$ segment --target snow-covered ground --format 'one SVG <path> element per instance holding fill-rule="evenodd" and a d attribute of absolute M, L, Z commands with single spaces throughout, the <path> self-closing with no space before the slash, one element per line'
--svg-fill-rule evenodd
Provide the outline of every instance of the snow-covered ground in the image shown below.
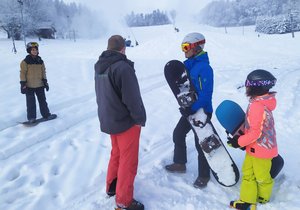
<path fill-rule="evenodd" d="M 239 198 L 239 183 L 233 187 L 227 188 L 220 185 L 212 178 L 207 187 L 203 190 L 195 189 L 192 185 L 197 176 L 197 156 L 192 133 L 187 136 L 188 156 L 187 173 L 182 175 L 170 174 L 163 169 L 164 165 L 172 161 L 173 151 L 172 132 L 180 116 L 177 104 L 164 78 L 163 69 L 166 62 L 172 59 L 184 60 L 184 56 L 180 49 L 180 43 L 186 33 L 197 31 L 205 34 L 207 42 L 205 49 L 209 54 L 211 64 L 214 69 L 215 81 L 213 100 L 214 109 L 224 100 L 229 99 L 236 101 L 245 109 L 248 103 L 244 88 L 237 89 L 244 81 L 248 73 L 254 69 L 261 68 L 271 71 L 278 79 L 276 86 L 278 105 L 274 112 L 280 153 L 285 159 L 284 169 L 276 179 L 271 202 L 265 205 L 258 205 L 258 209 L 271 210 L 300 209 L 300 202 L 298 196 L 300 192 L 299 158 L 300 80 L 300 34 L 296 32 L 294 40 L 290 34 L 280 35 L 257 35 L 252 27 L 246 27 L 243 35 L 242 28 L 227 28 L 228 33 L 224 34 L 224 28 L 214 28 L 195 24 L 178 25 L 180 32 L 176 33 L 170 25 L 165 26 L 133 28 L 132 30 L 140 45 L 126 50 L 128 58 L 134 61 L 147 114 L 147 122 L 141 134 L 138 172 L 135 182 L 135 198 L 144 203 L 147 210 L 212 210 L 229 209 L 228 205 L 230 200 Z M 111 210 L 115 205 L 114 198 L 107 198 L 105 192 L 105 182 L 107 166 L 111 148 L 109 136 L 100 132 L 94 90 L 94 64 L 101 53 L 106 47 L 107 37 L 97 40 L 44 40 L 40 42 L 40 53 L 46 65 L 50 90 L 47 94 L 47 99 L 51 112 L 58 114 L 58 119 L 28 128 L 17 123 L 26 120 L 25 96 L 19 92 L 19 63 L 25 56 L 24 42 L 20 41 L 16 42 L 18 54 L 11 53 L 12 42 L 4 38 L 0 38 L 1 71 L 0 94 L 0 209 L 5 210 Z M 244 158 L 244 151 L 227 148 L 240 169 Z M 225 143 L 226 137 L 224 130 L 213 115 L 213 123 Z M 128 30 L 119 30 L 115 32 L 133 38 L 133 34 Z"/>

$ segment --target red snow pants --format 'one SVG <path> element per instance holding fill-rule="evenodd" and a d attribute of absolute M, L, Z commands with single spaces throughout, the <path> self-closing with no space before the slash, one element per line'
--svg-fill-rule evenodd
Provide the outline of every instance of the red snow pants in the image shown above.
<path fill-rule="evenodd" d="M 133 197 L 134 185 L 133 187 L 135 177 L 137 172 L 138 163 L 139 141 L 140 136 L 141 128 L 140 126 L 135 125 L 124 132 L 117 134 L 110 134 L 111 138 L 112 148 L 108 168 L 106 182 L 106 191 L 108 191 L 109 187 L 113 180 L 117 178 L 116 193 L 116 202 L 119 207 L 127 207 L 131 204 Z"/>

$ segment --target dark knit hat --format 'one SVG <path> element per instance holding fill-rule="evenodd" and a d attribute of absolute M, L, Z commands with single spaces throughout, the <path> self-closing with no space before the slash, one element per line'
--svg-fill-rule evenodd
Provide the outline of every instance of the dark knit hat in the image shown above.
<path fill-rule="evenodd" d="M 108 39 L 108 43 L 107 50 L 111 50 L 120 51 L 125 47 L 125 41 L 123 37 L 119 35 L 114 35 L 112 36 Z"/>

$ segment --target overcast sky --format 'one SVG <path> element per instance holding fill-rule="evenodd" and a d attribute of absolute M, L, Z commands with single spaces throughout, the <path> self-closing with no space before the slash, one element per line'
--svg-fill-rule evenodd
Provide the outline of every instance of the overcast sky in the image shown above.
<path fill-rule="evenodd" d="M 124 17 L 129 14 L 133 11 L 135 14 L 140 13 L 152 13 L 152 11 L 157 9 L 168 12 L 172 10 L 176 10 L 176 19 L 175 21 L 177 25 L 181 22 L 188 22 L 195 21 L 195 14 L 199 14 L 200 11 L 205 5 L 213 0 L 152 0 L 63 0 L 64 2 L 69 3 L 73 2 L 81 4 L 89 8 L 93 11 L 95 11 L 99 18 L 102 23 L 101 29 L 103 33 L 123 33 L 119 31 L 123 28 L 126 29 L 126 25 Z M 99 30 L 99 28 L 92 27 L 91 30 Z"/>
<path fill-rule="evenodd" d="M 71 2 L 80 3 L 86 6 L 95 10 L 100 10 L 101 12 L 105 8 L 106 12 L 113 13 L 116 15 L 122 15 L 127 14 L 133 11 L 136 13 L 144 13 L 151 12 L 156 9 L 165 10 L 171 11 L 172 9 L 179 10 L 182 12 L 186 12 L 187 14 L 196 13 L 208 3 L 213 0 L 184 0 L 186 1 L 180 0 L 62 0 L 67 3 Z"/>

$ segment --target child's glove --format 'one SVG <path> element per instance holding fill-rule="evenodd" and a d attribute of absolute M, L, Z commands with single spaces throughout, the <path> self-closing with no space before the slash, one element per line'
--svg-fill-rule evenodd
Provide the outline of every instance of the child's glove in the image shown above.
<path fill-rule="evenodd" d="M 26 81 L 20 81 L 21 86 L 20 89 L 22 94 L 26 94 L 27 90 Z"/>
<path fill-rule="evenodd" d="M 42 80 L 44 84 L 44 89 L 45 87 L 46 91 L 49 91 L 49 85 L 47 81 L 47 79 L 44 79 Z"/>
<path fill-rule="evenodd" d="M 233 137 L 227 137 L 228 141 L 227 142 L 228 145 L 234 148 L 238 148 L 242 147 L 238 144 L 238 140 L 239 136 L 237 135 Z"/>

